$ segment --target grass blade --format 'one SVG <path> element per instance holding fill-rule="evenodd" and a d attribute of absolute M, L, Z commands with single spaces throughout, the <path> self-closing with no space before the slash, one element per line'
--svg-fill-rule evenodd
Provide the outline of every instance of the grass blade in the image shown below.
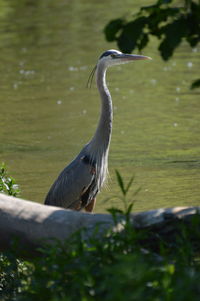
<path fill-rule="evenodd" d="M 126 189 L 125 189 L 123 180 L 119 172 L 117 171 L 119 170 L 115 170 L 115 171 L 117 178 L 118 183 L 122 192 L 125 197 L 126 194 Z"/>
<path fill-rule="evenodd" d="M 132 177 L 129 181 L 126 188 L 126 192 L 127 194 L 133 182 L 135 177 L 133 175 Z"/>

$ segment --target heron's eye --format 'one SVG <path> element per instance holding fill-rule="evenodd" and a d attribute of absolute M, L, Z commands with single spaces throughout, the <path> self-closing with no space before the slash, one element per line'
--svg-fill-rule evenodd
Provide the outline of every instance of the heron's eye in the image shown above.
<path fill-rule="evenodd" d="M 113 59 L 116 58 L 116 54 L 111 54 L 111 56 Z"/>

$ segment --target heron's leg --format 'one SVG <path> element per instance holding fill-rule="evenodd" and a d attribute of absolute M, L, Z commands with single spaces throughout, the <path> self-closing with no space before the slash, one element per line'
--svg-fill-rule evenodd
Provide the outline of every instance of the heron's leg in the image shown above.
<path fill-rule="evenodd" d="M 95 198 L 84 208 L 86 212 L 92 212 L 95 206 L 96 200 L 96 198 Z"/>

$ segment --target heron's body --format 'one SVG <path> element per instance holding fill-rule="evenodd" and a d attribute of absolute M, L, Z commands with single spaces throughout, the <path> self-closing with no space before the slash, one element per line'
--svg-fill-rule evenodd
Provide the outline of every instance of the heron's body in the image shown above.
<path fill-rule="evenodd" d="M 98 125 L 95 134 L 88 144 L 86 144 L 78 155 L 60 174 L 50 189 L 45 200 L 45 204 L 78 210 L 85 208 L 86 211 L 92 211 L 94 207 L 96 195 L 100 190 L 106 178 L 108 162 L 108 154 L 112 128 L 112 99 L 106 84 L 106 71 L 108 66 L 119 64 L 135 59 L 147 59 L 148 57 L 132 55 L 127 55 L 115 50 L 109 50 L 102 54 L 96 67 L 96 79 L 97 85 L 101 99 L 101 113 Z"/>

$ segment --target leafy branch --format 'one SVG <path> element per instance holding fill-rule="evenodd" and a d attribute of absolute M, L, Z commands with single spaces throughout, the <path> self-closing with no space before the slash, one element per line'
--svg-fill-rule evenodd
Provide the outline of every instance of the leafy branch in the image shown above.
<path fill-rule="evenodd" d="M 13 196 L 18 196 L 19 192 L 19 187 L 16 183 L 14 178 L 9 176 L 8 176 L 5 165 L 3 162 L 0 166 L 0 193 L 4 193 Z"/>
<path fill-rule="evenodd" d="M 115 170 L 117 181 L 119 187 L 121 192 L 121 196 L 115 196 L 105 200 L 108 201 L 111 199 L 118 199 L 122 202 L 124 206 L 123 210 L 114 208 L 109 208 L 108 211 L 109 212 L 112 214 L 114 219 L 116 218 L 117 214 L 123 214 L 127 219 L 127 223 L 129 220 L 130 214 L 134 204 L 136 200 L 134 198 L 139 192 L 141 189 L 140 187 L 137 189 L 132 193 L 132 197 L 130 197 L 130 191 L 135 178 L 134 176 L 131 177 L 127 184 L 126 185 L 119 171 L 117 170 Z M 128 201 L 127 197 L 128 195 L 129 199 Z M 133 198 L 132 200 L 130 199 Z"/>
<path fill-rule="evenodd" d="M 107 41 L 116 41 L 120 50 L 124 52 L 132 52 L 135 48 L 140 51 L 146 47 L 149 42 L 151 36 L 157 37 L 160 42 L 158 47 L 161 57 L 166 61 L 171 58 L 176 48 L 185 40 L 191 47 L 196 47 L 200 40 L 200 1 L 188 0 L 181 0 L 182 5 L 173 5 L 176 0 L 158 0 L 155 4 L 141 7 L 139 11 L 133 16 L 133 20 L 128 21 L 128 20 L 122 18 L 114 19 L 107 24 L 104 31 Z M 192 89 L 200 87 L 200 78 L 192 83 L 191 88 Z"/>

